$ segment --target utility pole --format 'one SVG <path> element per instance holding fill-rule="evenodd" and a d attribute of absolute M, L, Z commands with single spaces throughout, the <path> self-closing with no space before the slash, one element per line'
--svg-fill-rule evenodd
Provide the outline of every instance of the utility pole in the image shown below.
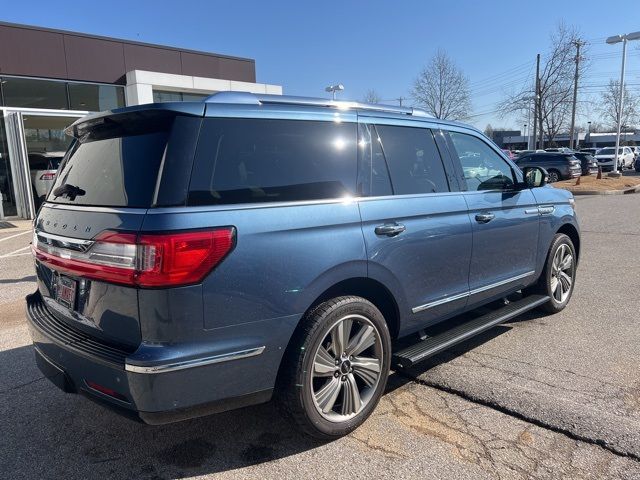
<path fill-rule="evenodd" d="M 574 82 L 573 98 L 572 107 L 572 113 L 570 131 L 569 144 L 569 148 L 573 148 L 574 146 L 575 117 L 576 113 L 577 98 L 577 94 L 579 75 L 580 48 L 585 43 L 578 39 L 573 42 L 576 47 L 575 67 Z"/>
<path fill-rule="evenodd" d="M 534 100 L 534 111 L 533 134 L 533 144 L 532 149 L 535 151 L 537 148 L 537 139 L 538 117 L 538 111 L 539 89 L 539 76 L 540 58 L 540 54 L 537 54 L 536 65 L 535 89 Z"/>
<path fill-rule="evenodd" d="M 401 96 L 397 98 L 394 100 L 398 100 L 399 102 L 399 106 L 402 107 L 403 101 L 404 99 L 405 101 L 406 97 L 403 97 Z"/>

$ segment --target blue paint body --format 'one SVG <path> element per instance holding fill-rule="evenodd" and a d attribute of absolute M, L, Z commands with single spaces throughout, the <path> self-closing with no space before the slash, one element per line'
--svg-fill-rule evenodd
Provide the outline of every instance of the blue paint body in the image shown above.
<path fill-rule="evenodd" d="M 437 138 L 448 130 L 466 133 L 488 142 L 476 129 L 458 124 L 399 113 L 381 113 L 355 108 L 344 111 L 329 107 L 290 105 L 259 106 L 242 104 L 211 104 L 165 105 L 151 108 L 179 109 L 178 114 L 192 117 L 194 122 L 210 117 L 295 119 L 371 123 L 417 127 L 433 130 L 449 177 L 451 192 L 413 195 L 367 196 L 313 201 L 209 206 L 155 206 L 149 209 L 99 208 L 44 204 L 35 223 L 36 231 L 79 239 L 92 239 L 103 230 L 135 232 L 161 232 L 233 225 L 237 230 L 237 243 L 234 251 L 199 284 L 169 289 L 139 289 L 77 278 L 80 296 L 75 312 L 59 308 L 53 299 L 55 271 L 37 261 L 38 292 L 29 298 L 28 314 L 34 344 L 45 361 L 64 371 L 68 390 L 81 392 L 137 415 L 149 423 L 160 423 L 270 399 L 287 345 L 305 312 L 327 291 L 339 285 L 373 282 L 390 293 L 397 313 L 396 336 L 402 337 L 514 292 L 538 280 L 553 236 L 562 228 L 569 228 L 579 238 L 577 221 L 568 192 L 550 187 L 504 191 L 467 192 L 455 158 Z M 161 373 L 138 373 L 123 366 L 150 367 L 209 359 L 265 346 L 262 354 Z M 121 353 L 122 363 L 79 350 L 72 340 L 52 333 L 57 327 L 79 333 Z M 376 235 L 375 227 L 390 222 L 402 223 L 407 229 L 394 237 Z M 121 400 L 88 387 L 89 380 L 121 394 Z M 486 225 L 476 222 L 475 215 L 490 211 L 496 217 Z M 49 330 L 36 320 L 35 307 L 49 315 Z M 551 214 L 536 213 L 539 205 L 555 207 Z M 523 181 L 518 168 L 507 159 L 519 181 Z"/>

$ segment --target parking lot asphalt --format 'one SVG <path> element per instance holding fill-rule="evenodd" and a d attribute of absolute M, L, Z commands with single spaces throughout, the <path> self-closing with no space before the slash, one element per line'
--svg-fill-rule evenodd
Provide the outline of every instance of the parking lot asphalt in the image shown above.
<path fill-rule="evenodd" d="M 2 240 L 19 232 L 15 229 L 0 230 L 0 470 L 4 478 L 328 478 L 609 478 L 640 479 L 640 333 L 638 329 L 640 302 L 636 287 L 640 284 L 640 194 L 608 197 L 581 197 L 576 201 L 582 228 L 582 253 L 574 296 L 567 310 L 550 317 L 536 312 L 498 327 L 407 372 L 393 373 L 387 393 L 370 419 L 351 435 L 327 444 L 301 436 L 272 403 L 166 426 L 150 427 L 124 419 L 81 397 L 64 394 L 42 377 L 36 367 L 23 315 L 23 296 L 34 289 L 32 263 L 27 250 L 30 234 Z"/>

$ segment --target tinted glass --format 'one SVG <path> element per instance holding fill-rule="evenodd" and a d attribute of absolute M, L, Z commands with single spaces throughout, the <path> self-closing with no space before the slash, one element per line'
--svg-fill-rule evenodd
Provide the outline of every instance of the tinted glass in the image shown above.
<path fill-rule="evenodd" d="M 118 86 L 74 83 L 69 83 L 69 92 L 70 108 L 74 110 L 102 111 L 106 110 L 110 110 L 124 106 L 124 88 Z"/>
<path fill-rule="evenodd" d="M 190 187 L 189 204 L 196 205 L 290 201 L 339 198 L 356 193 L 357 162 L 356 157 L 356 124 L 346 123 L 258 119 L 206 119 L 203 123 Z"/>
<path fill-rule="evenodd" d="M 388 170 L 382 150 L 381 142 L 373 125 L 361 124 L 359 127 L 358 143 L 359 147 L 358 151 L 360 171 L 358 179 L 358 194 L 374 196 L 385 196 L 393 194 Z"/>
<path fill-rule="evenodd" d="M 72 148 L 71 155 L 61 168 L 49 196 L 48 202 L 119 207 L 150 207 L 160 165 L 167 142 L 168 131 L 158 132 L 102 139 L 91 141 L 77 142 Z"/>
<path fill-rule="evenodd" d="M 60 82 L 19 78 L 4 77 L 0 80 L 3 82 L 3 88 L 4 102 L 6 106 L 19 107 L 61 109 L 68 109 L 66 86 L 65 82 Z"/>
<path fill-rule="evenodd" d="M 390 173 L 394 195 L 445 192 L 450 190 L 441 158 L 432 133 L 430 129 L 395 126 L 377 125 L 376 127 Z"/>
<path fill-rule="evenodd" d="M 513 173 L 510 166 L 499 154 L 483 141 L 475 136 L 454 132 L 448 132 L 462 166 L 469 191 L 505 189 L 511 188 L 514 184 Z M 536 159 L 529 157 L 524 157 L 523 162 Z"/>

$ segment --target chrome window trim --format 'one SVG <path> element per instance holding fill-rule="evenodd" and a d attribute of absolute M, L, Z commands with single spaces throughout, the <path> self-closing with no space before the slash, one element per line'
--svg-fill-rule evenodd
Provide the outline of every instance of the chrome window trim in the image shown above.
<path fill-rule="evenodd" d="M 531 271 L 497 282 L 462 293 L 447 297 L 419 306 L 411 308 L 413 314 L 453 301 L 462 299 L 509 283 L 526 278 L 534 274 L 536 271 Z"/>
<path fill-rule="evenodd" d="M 141 215 L 147 213 L 148 209 L 144 208 L 109 207 L 105 207 L 82 205 L 60 204 L 49 202 L 44 202 L 43 208 L 77 211 L 82 211 L 106 213 L 124 213 Z"/>
<path fill-rule="evenodd" d="M 125 371 L 144 374 L 153 374 L 169 372 L 209 365 L 219 363 L 257 356 L 263 353 L 266 346 L 259 347 L 202 358 L 155 365 L 147 366 L 142 366 L 130 364 L 125 362 Z"/>

